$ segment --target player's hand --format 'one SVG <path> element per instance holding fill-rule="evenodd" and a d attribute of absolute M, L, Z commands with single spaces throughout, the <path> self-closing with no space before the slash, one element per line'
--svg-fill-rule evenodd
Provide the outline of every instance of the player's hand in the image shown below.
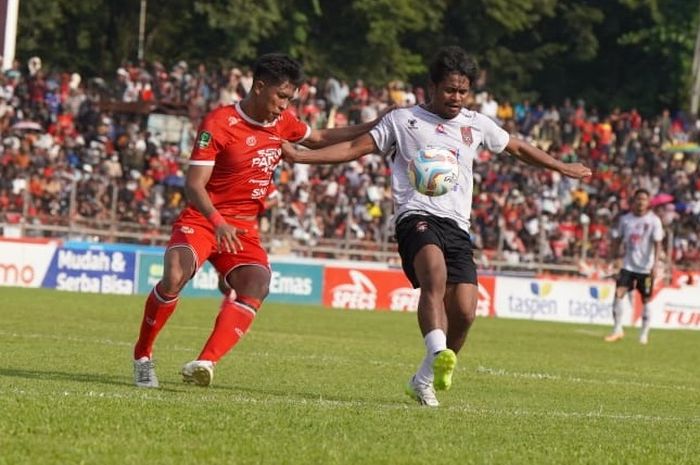
<path fill-rule="evenodd" d="M 293 144 L 287 141 L 283 141 L 281 146 L 282 152 L 282 158 L 288 162 L 293 163 L 297 161 L 298 151 Z"/>
<path fill-rule="evenodd" d="M 245 234 L 248 230 L 237 228 L 229 224 L 223 224 L 215 228 L 218 251 L 221 252 L 237 253 L 243 248 L 239 236 Z"/>
<path fill-rule="evenodd" d="M 563 166 L 561 173 L 568 177 L 579 179 L 586 177 L 592 176 L 592 170 L 584 165 L 580 163 L 568 163 Z"/>

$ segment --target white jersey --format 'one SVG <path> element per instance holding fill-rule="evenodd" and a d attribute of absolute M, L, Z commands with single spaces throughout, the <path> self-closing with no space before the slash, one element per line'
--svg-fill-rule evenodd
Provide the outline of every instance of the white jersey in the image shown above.
<path fill-rule="evenodd" d="M 629 271 L 636 273 L 648 274 L 652 270 L 654 259 L 654 243 L 663 240 L 664 232 L 660 218 L 650 211 L 642 216 L 638 216 L 631 212 L 624 215 L 620 218 L 618 227 L 616 231 L 616 237 L 621 239 L 625 249 L 623 268 Z"/>
<path fill-rule="evenodd" d="M 441 217 L 452 218 L 462 229 L 469 232 L 473 187 L 473 163 L 480 145 L 495 153 L 503 152 L 509 141 L 509 134 L 489 118 L 477 112 L 464 109 L 453 119 L 445 119 L 418 106 L 391 111 L 369 132 L 380 151 L 385 153 L 395 146 L 396 151 L 391 161 L 392 179 L 392 190 L 396 219 L 405 214 L 426 213 Z M 459 181 L 453 190 L 441 196 L 432 197 L 421 194 L 411 186 L 408 176 L 408 162 L 417 156 L 420 150 L 427 148 L 445 148 L 456 154 L 460 167 Z"/>

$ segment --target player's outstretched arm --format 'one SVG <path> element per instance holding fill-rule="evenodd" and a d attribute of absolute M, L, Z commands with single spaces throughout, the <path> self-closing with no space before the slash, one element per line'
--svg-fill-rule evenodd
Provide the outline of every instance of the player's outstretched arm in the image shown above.
<path fill-rule="evenodd" d="M 352 141 L 356 139 L 360 136 L 367 133 L 389 112 L 397 107 L 391 105 L 380 112 L 378 117 L 372 121 L 365 123 L 341 128 L 321 129 L 313 129 L 310 135 L 300 144 L 306 147 L 313 149 L 323 148 L 338 143 Z"/>
<path fill-rule="evenodd" d="M 351 141 L 336 144 L 319 149 L 311 150 L 305 150 L 296 148 L 293 144 L 286 142 L 282 144 L 283 155 L 285 160 L 294 163 L 317 164 L 334 164 L 346 162 L 354 160 L 364 155 L 378 151 L 375 141 L 367 132 Z"/>
<path fill-rule="evenodd" d="M 518 138 L 511 137 L 505 150 L 522 161 L 531 165 L 541 167 L 548 168 L 559 172 L 565 176 L 578 179 L 593 175 L 591 169 L 580 163 L 565 163 L 554 158 L 542 150 Z"/>

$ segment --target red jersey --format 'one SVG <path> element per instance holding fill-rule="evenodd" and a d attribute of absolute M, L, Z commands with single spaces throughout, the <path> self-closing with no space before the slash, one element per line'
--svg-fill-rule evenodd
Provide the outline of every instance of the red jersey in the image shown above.
<path fill-rule="evenodd" d="M 265 124 L 255 121 L 245 114 L 238 103 L 216 109 L 209 113 L 200 126 L 194 148 L 190 158 L 190 166 L 213 166 L 213 170 L 206 189 L 215 208 L 223 215 L 257 215 L 264 210 L 264 203 L 273 173 L 281 159 L 281 141 L 301 142 L 311 134 L 310 127 L 293 116 L 290 110 L 284 111 L 275 121 Z"/>

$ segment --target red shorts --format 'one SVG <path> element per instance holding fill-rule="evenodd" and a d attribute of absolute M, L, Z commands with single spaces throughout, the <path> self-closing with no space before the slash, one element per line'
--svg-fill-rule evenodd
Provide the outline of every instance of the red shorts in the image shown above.
<path fill-rule="evenodd" d="M 253 221 L 245 221 L 231 217 L 225 217 L 228 223 L 237 228 L 248 230 L 245 234 L 237 235 L 243 247 L 236 254 L 228 252 L 219 252 L 213 225 L 199 212 L 187 207 L 173 225 L 170 240 L 167 245 L 167 249 L 178 247 L 186 247 L 193 251 L 196 263 L 196 270 L 200 268 L 205 261 L 209 260 L 218 272 L 225 276 L 234 268 L 245 265 L 258 265 L 270 269 L 269 260 L 266 252 L 262 246 L 260 239 L 257 220 Z"/>

